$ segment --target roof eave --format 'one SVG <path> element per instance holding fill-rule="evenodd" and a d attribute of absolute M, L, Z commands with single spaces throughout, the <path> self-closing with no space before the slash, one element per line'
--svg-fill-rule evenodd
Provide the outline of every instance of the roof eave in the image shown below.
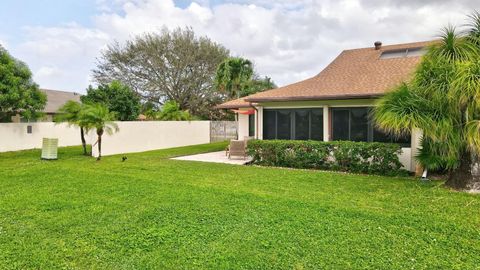
<path fill-rule="evenodd" d="M 365 99 L 378 98 L 384 94 L 360 94 L 358 95 L 347 95 L 313 96 L 304 96 L 282 97 L 269 97 L 261 98 L 263 97 L 253 98 L 245 98 L 245 101 L 252 102 L 268 102 L 291 101 L 310 101 L 333 100 L 342 100 L 361 99 Z"/>
<path fill-rule="evenodd" d="M 220 104 L 222 105 L 218 105 L 213 108 L 218 109 L 235 109 L 246 108 L 250 108 L 252 107 L 248 104 L 242 105 L 224 105 Z"/>

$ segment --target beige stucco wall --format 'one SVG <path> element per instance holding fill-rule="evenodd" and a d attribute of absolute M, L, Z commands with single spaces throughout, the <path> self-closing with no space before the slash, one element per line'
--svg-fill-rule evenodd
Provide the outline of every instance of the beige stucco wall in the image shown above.
<path fill-rule="evenodd" d="M 116 122 L 119 128 L 119 132 L 112 135 L 105 135 L 102 138 L 102 155 L 111 155 L 116 154 L 138 152 L 175 147 L 209 143 L 210 141 L 210 121 L 146 121 L 142 122 L 134 121 L 128 121 L 124 122 Z M 93 156 L 98 156 L 97 147 L 93 147 Z"/>
<path fill-rule="evenodd" d="M 79 128 L 74 127 L 70 127 L 65 124 L 60 124 L 56 125 L 51 122 L 37 122 L 35 123 L 0 123 L 0 152 L 24 150 L 28 149 L 41 148 L 42 144 L 42 140 L 44 137 L 49 138 L 59 138 L 59 146 L 68 146 L 79 145 L 81 144 Z M 28 125 L 32 127 L 32 133 L 28 135 L 27 130 Z M 89 143 L 93 140 L 89 137 Z"/>

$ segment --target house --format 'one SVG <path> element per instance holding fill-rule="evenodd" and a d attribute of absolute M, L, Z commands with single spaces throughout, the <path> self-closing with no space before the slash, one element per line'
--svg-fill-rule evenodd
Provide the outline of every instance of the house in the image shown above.
<path fill-rule="evenodd" d="M 401 144 L 403 152 L 399 158 L 406 170 L 415 171 L 416 167 L 414 156 L 419 144 L 421 132 L 415 130 L 408 136 L 397 138 L 388 135 L 377 129 L 368 114 L 376 99 L 397 85 L 411 77 L 422 56 L 425 52 L 426 46 L 431 45 L 433 41 L 411 43 L 382 46 L 382 42 L 375 42 L 374 47 L 347 50 L 343 51 L 336 59 L 317 75 L 311 78 L 279 88 L 255 94 L 221 104 L 218 108 L 234 110 L 238 116 L 238 135 L 240 139 L 246 136 L 252 136 L 259 139 L 314 140 L 330 141 L 335 140 L 344 140 L 374 142 L 393 142 Z"/>
<path fill-rule="evenodd" d="M 47 102 L 45 107 L 42 112 L 44 113 L 43 118 L 37 120 L 40 122 L 52 122 L 55 114 L 56 114 L 60 107 L 62 107 L 67 101 L 71 100 L 75 101 L 80 102 L 80 94 L 73 92 L 61 91 L 55 90 L 39 89 L 46 94 L 47 98 Z M 20 115 L 12 116 L 12 122 L 22 122 Z"/>

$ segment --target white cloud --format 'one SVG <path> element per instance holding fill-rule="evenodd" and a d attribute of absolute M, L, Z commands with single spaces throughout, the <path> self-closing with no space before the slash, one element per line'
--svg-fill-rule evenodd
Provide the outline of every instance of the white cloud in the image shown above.
<path fill-rule="evenodd" d="M 362 46 L 371 46 L 375 40 L 382 40 L 384 44 L 432 39 L 440 28 L 448 23 L 462 24 L 467 13 L 476 8 L 480 10 L 480 3 L 469 0 L 461 1 L 409 1 L 345 0 L 338 1 L 292 0 L 273 1 L 261 0 L 234 0 L 227 3 L 213 5 L 211 1 L 196 1 L 184 8 L 177 7 L 172 0 L 117 0 L 113 1 L 97 0 L 100 12 L 94 18 L 94 27 L 88 28 L 75 24 L 62 25 L 57 27 L 45 27 L 37 26 L 26 28 L 27 38 L 18 48 L 19 57 L 31 65 L 36 74 L 35 78 L 42 86 L 70 90 L 80 91 L 88 85 L 88 77 L 101 48 L 115 39 L 121 41 L 145 32 L 157 31 L 165 26 L 169 28 L 191 26 L 200 35 L 206 35 L 230 49 L 233 54 L 247 57 L 254 61 L 259 72 L 263 75 L 271 76 L 279 85 L 290 83 L 316 74 L 342 50 Z"/>

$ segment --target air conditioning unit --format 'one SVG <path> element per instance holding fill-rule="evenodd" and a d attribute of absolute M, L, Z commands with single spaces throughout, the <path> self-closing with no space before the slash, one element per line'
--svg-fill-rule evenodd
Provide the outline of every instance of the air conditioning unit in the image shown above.
<path fill-rule="evenodd" d="M 58 149 L 58 138 L 43 138 L 42 147 L 42 151 L 41 158 L 47 160 L 55 160 L 57 159 Z"/>

